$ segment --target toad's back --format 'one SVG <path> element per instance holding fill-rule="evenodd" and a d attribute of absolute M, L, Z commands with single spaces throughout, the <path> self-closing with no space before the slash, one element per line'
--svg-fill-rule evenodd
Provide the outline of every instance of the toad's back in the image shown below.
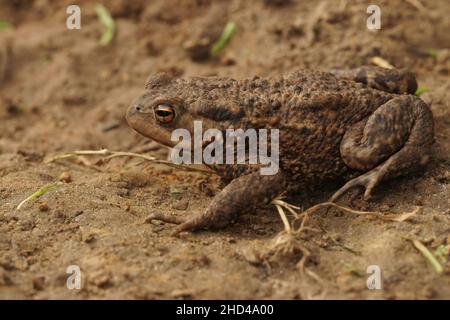
<path fill-rule="evenodd" d="M 246 116 L 240 126 L 247 127 L 276 128 L 280 130 L 280 166 L 294 179 L 300 178 L 311 184 L 317 183 L 344 175 L 350 169 L 344 164 L 339 150 L 342 137 L 349 127 L 371 115 L 375 110 L 397 95 L 366 87 L 362 84 L 348 80 L 336 78 L 333 74 L 329 73 L 298 71 L 283 77 L 268 79 L 254 78 L 250 80 L 242 80 L 239 86 L 241 104 L 244 108 Z"/>

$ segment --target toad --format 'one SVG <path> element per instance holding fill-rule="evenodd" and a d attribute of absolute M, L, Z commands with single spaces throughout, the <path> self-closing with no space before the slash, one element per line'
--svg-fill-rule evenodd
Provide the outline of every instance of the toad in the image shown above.
<path fill-rule="evenodd" d="M 228 185 L 215 196 L 205 211 L 183 218 L 155 213 L 152 218 L 176 224 L 174 234 L 185 231 L 224 227 L 239 214 L 270 203 L 272 199 L 285 192 L 297 192 L 303 189 L 319 188 L 325 182 L 342 180 L 346 183 L 333 194 L 330 200 L 334 202 L 349 190 L 358 187 L 364 189 L 364 200 L 370 199 L 376 187 L 383 181 L 420 170 L 429 161 L 431 149 L 434 142 L 434 126 L 432 114 L 427 104 L 414 94 L 417 88 L 417 83 L 413 74 L 405 70 L 365 66 L 350 70 L 335 70 L 328 72 L 296 71 L 286 75 L 268 78 L 255 77 L 237 80 L 229 78 L 212 77 L 174 78 L 162 72 L 148 77 L 144 93 L 135 99 L 127 111 L 126 118 L 129 125 L 143 135 L 169 147 L 173 147 L 177 143 L 171 140 L 173 130 L 183 128 L 193 132 L 193 121 L 201 121 L 206 128 L 215 128 L 223 131 L 229 128 L 279 129 L 279 170 L 274 175 L 261 175 L 257 165 L 243 164 L 208 164 L 210 168 L 218 173 Z"/>

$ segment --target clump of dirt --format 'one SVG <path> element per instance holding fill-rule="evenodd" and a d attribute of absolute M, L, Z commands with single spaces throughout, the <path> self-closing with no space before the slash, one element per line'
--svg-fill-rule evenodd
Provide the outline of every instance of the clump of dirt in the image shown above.
<path fill-rule="evenodd" d="M 127 298 L 210 298 L 233 299 L 272 298 L 295 299 L 318 298 L 450 298 L 449 258 L 450 235 L 450 105 L 449 1 L 378 1 L 382 15 L 381 30 L 367 30 L 367 3 L 342 1 L 155 1 L 102 1 L 113 16 L 117 29 L 113 41 L 105 47 L 98 43 L 104 28 L 95 14 L 95 1 L 78 1 L 82 11 L 81 30 L 67 30 L 66 23 L 68 1 L 0 1 L 0 20 L 11 25 L 0 30 L 0 298 Z M 147 153 L 164 160 L 167 151 L 133 132 L 124 121 L 125 110 L 132 100 L 142 92 L 145 80 L 151 72 L 164 71 L 177 75 L 267 76 L 302 68 L 318 69 L 351 68 L 371 63 L 373 57 L 381 57 L 396 67 L 407 67 L 416 73 L 420 87 L 428 88 L 421 96 L 431 107 L 435 117 L 437 142 L 432 162 L 422 174 L 385 183 L 370 203 L 356 199 L 354 205 L 366 210 L 403 213 L 419 205 L 423 210 L 409 221 L 395 222 L 345 214 L 333 208 L 310 216 L 309 224 L 318 231 L 296 240 L 312 254 L 304 263 L 305 273 L 297 265 L 305 253 L 292 243 L 279 255 L 257 255 L 276 242 L 284 226 L 272 206 L 244 216 L 224 230 L 188 234 L 180 238 L 169 237 L 172 225 L 144 221 L 151 212 L 172 213 L 179 216 L 189 216 L 203 210 L 220 187 L 214 178 L 196 173 L 188 173 L 158 165 L 138 163 L 138 159 L 118 158 L 96 165 L 98 159 L 86 156 L 47 163 L 46 158 L 73 150 L 102 149 Z M 207 49 L 229 21 L 235 22 L 236 32 L 218 57 L 211 57 Z M 439 275 L 408 239 L 418 239 L 432 252 L 446 271 Z M 333 190 L 323 189 L 312 195 L 302 195 L 288 200 L 305 208 L 328 198 Z M 370 265 L 380 266 L 382 290 L 369 290 L 366 285 Z M 21 201 L 44 185 L 59 180 L 59 184 L 35 201 L 29 201 L 19 210 L 14 209 Z M 67 268 L 74 265 L 81 269 L 81 289 L 67 289 Z M 211 19 L 218 11 L 223 19 Z"/>

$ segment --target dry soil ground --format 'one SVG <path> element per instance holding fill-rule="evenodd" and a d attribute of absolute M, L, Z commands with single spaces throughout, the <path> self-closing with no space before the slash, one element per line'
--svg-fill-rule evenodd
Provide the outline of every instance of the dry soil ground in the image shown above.
<path fill-rule="evenodd" d="M 0 19 L 12 25 L 0 32 L 0 298 L 44 299 L 49 298 L 77 299 L 108 298 L 271 298 L 294 299 L 321 298 L 450 298 L 449 254 L 450 235 L 450 77 L 450 4 L 447 0 L 425 1 L 375 1 L 382 10 L 382 30 L 370 31 L 366 27 L 368 1 L 235 1 L 127 1 L 123 0 L 103 1 L 117 23 L 117 33 L 111 45 L 101 46 L 99 41 L 103 28 L 95 13 L 95 1 L 77 0 L 82 10 L 82 30 L 66 29 L 66 6 L 74 1 L 22 0 L 0 0 Z M 131 100 L 142 92 L 144 81 L 150 72 L 165 71 L 180 75 L 224 75 L 236 77 L 279 74 L 297 68 L 325 69 L 354 67 L 370 63 L 374 56 L 380 56 L 395 66 L 411 68 L 417 75 L 420 86 L 429 88 L 421 97 L 430 104 L 435 117 L 437 142 L 432 162 L 423 173 L 384 184 L 370 204 L 355 200 L 355 206 L 366 209 L 401 213 L 422 206 L 422 212 L 407 222 L 390 222 L 331 211 L 311 215 L 308 225 L 321 231 L 307 233 L 299 241 L 312 253 L 305 266 L 310 273 L 303 273 L 295 266 L 301 256 L 297 251 L 269 256 L 263 254 L 283 227 L 274 206 L 248 214 L 224 230 L 195 233 L 178 238 L 169 236 L 173 225 L 144 223 L 145 217 L 152 211 L 189 215 L 204 209 L 219 186 L 214 179 L 197 174 L 186 173 L 160 166 L 136 164 L 136 159 L 115 159 L 106 164 L 96 165 L 94 158 L 63 160 L 46 164 L 44 159 L 55 154 L 80 149 L 98 149 L 106 147 L 112 150 L 137 151 L 149 143 L 131 130 L 124 121 L 124 113 Z M 184 48 L 201 29 L 222 29 L 225 21 L 235 21 L 238 30 L 219 58 L 200 62 L 192 60 Z M 43 185 L 58 179 L 64 171 L 72 178 L 35 201 L 28 202 L 20 211 L 14 209 L 18 203 Z M 431 251 L 439 250 L 438 259 L 447 271 L 439 275 L 407 238 L 420 240 Z M 290 200 L 304 208 L 326 199 L 333 191 L 325 188 L 312 195 L 299 196 Z M 79 265 L 82 273 L 82 290 L 68 290 L 66 268 L 70 265 Z M 366 268 L 370 265 L 381 266 L 382 290 L 368 290 Z M 166 151 L 151 144 L 150 154 L 163 158 Z M 218 11 L 221 19 L 210 20 Z"/>

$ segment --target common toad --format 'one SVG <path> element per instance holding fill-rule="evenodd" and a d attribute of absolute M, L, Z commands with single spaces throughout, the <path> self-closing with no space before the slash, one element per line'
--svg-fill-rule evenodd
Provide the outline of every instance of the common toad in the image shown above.
<path fill-rule="evenodd" d="M 357 187 L 365 188 L 364 199 L 369 199 L 375 187 L 382 181 L 416 171 L 424 166 L 429 160 L 431 147 L 434 142 L 434 127 L 432 114 L 427 104 L 413 94 L 418 87 L 415 78 L 409 71 L 374 67 L 363 67 L 352 70 L 323 72 L 298 71 L 282 76 L 267 78 L 256 77 L 240 80 L 216 77 L 175 78 L 163 73 L 150 76 L 145 87 L 145 92 L 132 103 L 127 112 L 126 118 L 130 126 L 140 133 L 172 148 L 175 142 L 169 140 L 173 129 L 182 128 L 192 131 L 194 120 L 202 121 L 205 127 L 223 130 L 230 128 L 279 128 L 279 172 L 274 175 L 263 175 L 251 165 L 209 165 L 229 183 L 221 192 L 216 195 L 206 210 L 189 218 L 178 218 L 168 215 L 154 214 L 153 218 L 179 224 L 174 233 L 214 227 L 223 227 L 238 214 L 269 203 L 273 198 L 286 191 L 318 187 L 325 182 L 344 178 L 347 182 L 330 199 L 335 201 L 350 189 Z"/>

